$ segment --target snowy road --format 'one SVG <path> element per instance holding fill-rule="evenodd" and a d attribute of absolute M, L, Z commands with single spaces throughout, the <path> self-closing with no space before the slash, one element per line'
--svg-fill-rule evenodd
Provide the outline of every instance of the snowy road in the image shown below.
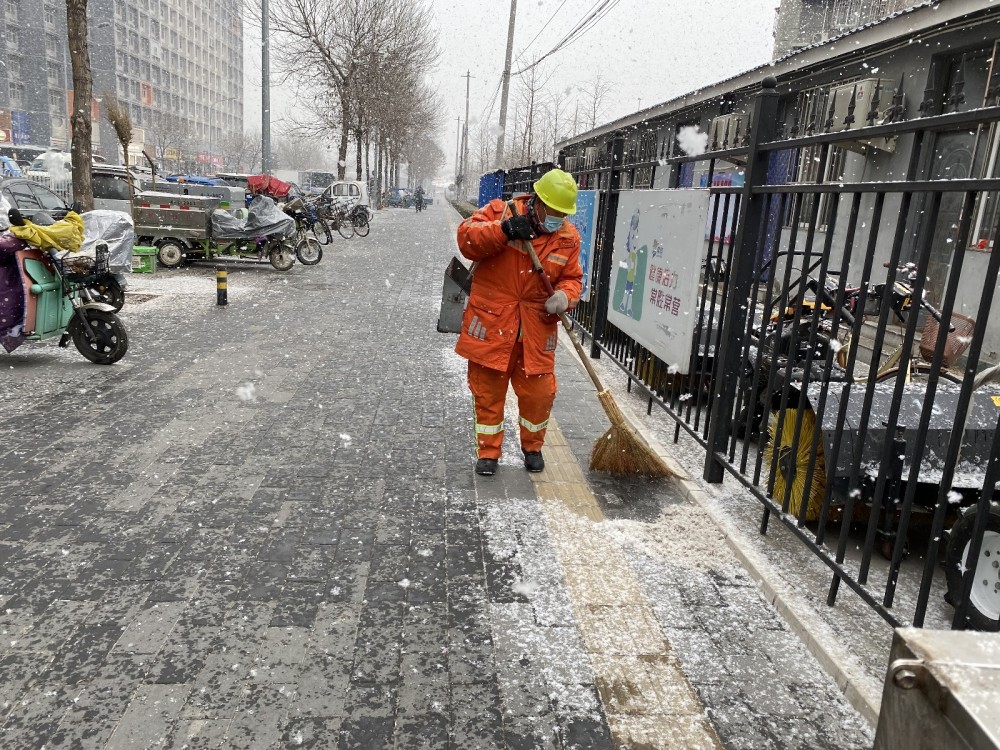
<path fill-rule="evenodd" d="M 367 239 L 335 240 L 318 266 L 280 273 L 267 266 L 231 268 L 228 309 L 216 308 L 212 264 L 133 278 L 124 317 L 132 345 L 120 364 L 102 369 L 55 345 L 27 345 L 0 360 L 0 447 L 1 730 L 3 747 L 611 747 L 614 742 L 655 747 L 866 748 L 871 732 L 745 574 L 708 515 L 669 486 L 589 476 L 577 466 L 606 425 L 587 380 L 563 352 L 552 442 L 565 438 L 563 464 L 553 452 L 551 477 L 533 483 L 515 459 L 505 459 L 495 479 L 474 478 L 470 412 L 463 362 L 451 352 L 455 337 L 434 332 L 443 270 L 452 253 L 457 214 L 441 202 L 422 212 L 382 210 Z"/>

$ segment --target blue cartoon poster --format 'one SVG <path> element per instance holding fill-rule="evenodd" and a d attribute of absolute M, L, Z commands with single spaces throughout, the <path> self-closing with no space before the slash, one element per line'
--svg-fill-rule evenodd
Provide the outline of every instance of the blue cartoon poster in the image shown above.
<path fill-rule="evenodd" d="M 709 202 L 708 189 L 621 191 L 619 198 L 611 273 L 608 321 L 640 343 L 664 361 L 676 366 L 682 374 L 687 370 L 693 345 L 701 260 L 705 253 L 705 231 Z"/>
<path fill-rule="evenodd" d="M 569 217 L 570 222 L 576 227 L 581 239 L 580 264 L 584 274 L 582 291 L 580 299 L 585 301 L 590 299 L 590 284 L 596 237 L 596 228 L 598 213 L 600 206 L 600 193 L 593 190 L 580 190 L 577 195 L 577 213 Z"/>

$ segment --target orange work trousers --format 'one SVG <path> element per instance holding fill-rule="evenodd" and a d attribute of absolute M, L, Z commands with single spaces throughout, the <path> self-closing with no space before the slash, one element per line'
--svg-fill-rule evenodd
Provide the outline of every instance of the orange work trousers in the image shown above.
<path fill-rule="evenodd" d="M 518 402 L 521 449 L 527 452 L 541 451 L 552 406 L 556 395 L 557 385 L 554 373 L 529 376 L 524 370 L 523 342 L 516 342 L 506 371 L 496 370 L 468 361 L 468 384 L 473 397 L 476 422 L 477 457 L 498 459 L 501 455 L 504 432 L 504 410 L 508 385 L 512 383 Z"/>

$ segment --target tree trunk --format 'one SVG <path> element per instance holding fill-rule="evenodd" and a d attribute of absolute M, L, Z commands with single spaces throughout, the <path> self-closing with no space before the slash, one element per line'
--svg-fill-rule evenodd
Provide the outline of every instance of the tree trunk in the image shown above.
<path fill-rule="evenodd" d="M 370 150 L 370 136 L 366 133 L 364 140 L 364 151 L 365 171 L 365 175 L 369 185 L 369 189 L 371 189 L 372 182 L 371 177 Z"/>
<path fill-rule="evenodd" d="M 344 180 L 346 175 L 346 168 L 349 143 L 350 129 L 349 125 L 350 119 L 346 97 L 342 95 L 341 100 L 343 112 L 340 142 L 338 152 L 338 165 L 337 170 L 338 176 L 338 180 Z"/>
<path fill-rule="evenodd" d="M 67 24 L 74 92 L 71 119 L 71 156 L 74 199 L 82 211 L 93 210 L 92 155 L 92 128 L 91 109 L 93 85 L 89 57 L 87 11 L 88 0 L 67 0 Z"/>
<path fill-rule="evenodd" d="M 376 145 L 376 194 L 375 199 L 377 208 L 381 209 L 383 207 L 382 196 L 383 191 L 382 172 L 382 167 L 384 146 L 380 137 Z"/>
<path fill-rule="evenodd" d="M 360 126 L 356 132 L 356 177 L 357 181 L 362 181 L 363 175 L 363 156 L 362 152 L 363 142 L 363 136 Z"/>

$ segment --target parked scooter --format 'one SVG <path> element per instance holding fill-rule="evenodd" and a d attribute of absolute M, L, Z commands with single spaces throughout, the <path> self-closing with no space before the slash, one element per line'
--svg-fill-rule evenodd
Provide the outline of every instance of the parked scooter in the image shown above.
<path fill-rule="evenodd" d="M 112 364 L 120 360 L 128 350 L 128 335 L 112 305 L 96 300 L 91 289 L 96 268 L 107 264 L 108 250 L 106 243 L 99 243 L 91 268 L 75 270 L 64 253 L 38 238 L 57 235 L 61 221 L 50 227 L 39 227 L 53 232 L 39 232 L 21 239 L 10 233 L 0 234 L 0 344 L 11 353 L 25 341 L 38 341 L 60 336 L 59 345 L 66 348 L 70 340 L 84 357 L 95 364 Z M 11 226 L 31 228 L 32 224 L 23 219 L 17 209 L 11 209 L 9 216 Z M 78 238 L 82 233 L 82 223 L 76 214 L 71 213 L 62 221 L 79 222 Z"/>

